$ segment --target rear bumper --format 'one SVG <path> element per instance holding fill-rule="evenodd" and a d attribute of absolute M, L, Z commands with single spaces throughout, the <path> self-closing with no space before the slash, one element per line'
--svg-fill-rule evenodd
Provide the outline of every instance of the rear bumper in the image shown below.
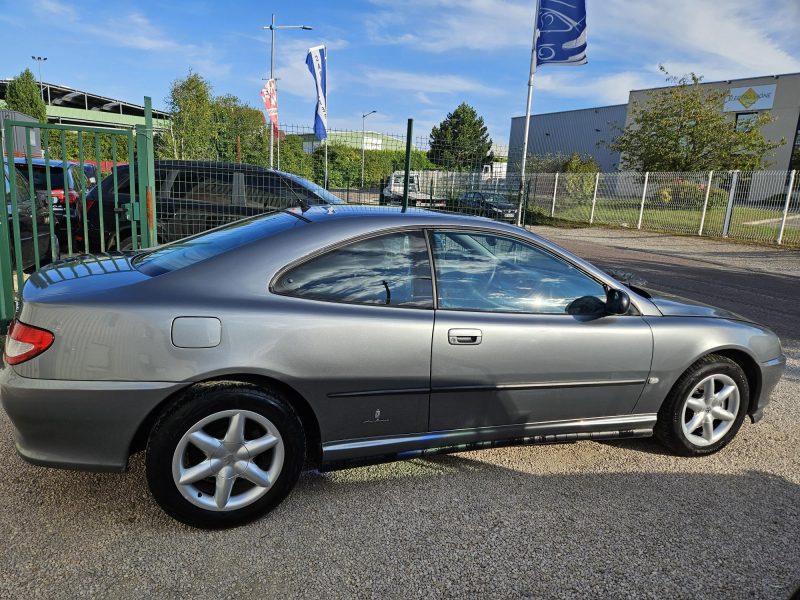
<path fill-rule="evenodd" d="M 786 366 L 786 357 L 782 355 L 774 359 L 764 362 L 759 365 L 761 372 L 761 387 L 757 401 L 749 414 L 753 423 L 759 421 L 763 416 L 763 410 L 770 400 L 771 394 L 782 376 Z"/>
<path fill-rule="evenodd" d="M 132 440 L 141 423 L 160 402 L 186 384 L 166 382 L 67 381 L 23 378 L 7 367 L 0 372 L 0 400 L 13 425 L 16 449 L 22 458 L 34 464 L 69 469 L 100 471 L 121 471 L 126 468 Z"/>

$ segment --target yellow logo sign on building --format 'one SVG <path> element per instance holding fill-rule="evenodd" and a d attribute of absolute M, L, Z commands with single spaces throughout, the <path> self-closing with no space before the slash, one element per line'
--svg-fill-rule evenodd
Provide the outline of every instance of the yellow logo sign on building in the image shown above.
<path fill-rule="evenodd" d="M 744 108 L 749 108 L 756 103 L 759 99 L 759 95 L 751 87 L 746 90 L 743 94 L 739 96 L 738 100 Z"/>

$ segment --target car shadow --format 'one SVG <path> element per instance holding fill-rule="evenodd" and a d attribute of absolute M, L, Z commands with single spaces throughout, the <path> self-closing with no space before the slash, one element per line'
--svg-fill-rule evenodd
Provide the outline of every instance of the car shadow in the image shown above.
<path fill-rule="evenodd" d="M 800 486 L 785 478 L 756 470 L 733 470 L 727 452 L 695 461 L 651 454 L 649 441 L 590 443 L 485 450 L 329 472 L 306 471 L 290 496 L 269 515 L 243 527 L 213 532 L 192 529 L 166 517 L 148 496 L 141 454 L 134 457 L 128 474 L 94 474 L 52 470 L 27 465 L 8 453 L 0 461 L 6 506 L 17 507 L 0 515 L 0 531 L 13 531 L 13 552 L 19 564 L 48 564 L 36 577 L 56 595 L 70 595 L 69 574 L 103 574 L 108 595 L 129 595 L 159 582 L 147 574 L 162 561 L 170 563 L 171 585 L 183 594 L 220 595 L 233 572 L 239 594 L 319 589 L 315 585 L 332 585 L 331 573 L 341 574 L 339 593 L 346 596 L 398 597 L 397 579 L 416 572 L 403 596 L 488 595 L 510 597 L 632 596 L 649 597 L 725 596 L 788 597 L 796 587 L 800 557 Z M 139 579 L 129 577 L 132 556 L 141 572 Z M 204 577 L 199 577 L 196 562 L 201 555 Z M 41 531 L 47 532 L 47 544 L 41 544 Z M 236 563 L 230 574 L 223 566 Z"/>

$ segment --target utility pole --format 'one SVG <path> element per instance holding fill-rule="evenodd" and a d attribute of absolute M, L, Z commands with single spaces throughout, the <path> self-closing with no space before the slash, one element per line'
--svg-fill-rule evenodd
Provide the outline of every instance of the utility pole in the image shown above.
<path fill-rule="evenodd" d="M 312 30 L 312 27 L 304 25 L 276 25 L 276 20 L 274 12 L 272 15 L 270 26 L 264 26 L 263 29 L 268 29 L 271 33 L 270 60 L 270 79 L 274 79 L 275 40 L 275 29 L 293 29 Z M 273 168 L 274 129 L 270 122 L 270 141 L 269 164 L 270 168 Z"/>

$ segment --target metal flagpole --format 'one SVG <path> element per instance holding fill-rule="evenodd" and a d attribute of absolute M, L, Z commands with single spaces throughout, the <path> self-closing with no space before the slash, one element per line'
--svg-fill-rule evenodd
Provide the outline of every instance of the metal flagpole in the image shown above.
<path fill-rule="evenodd" d="M 325 162 L 324 181 L 324 188 L 328 190 L 328 144 L 327 123 L 326 125 L 326 136 L 324 142 L 324 158 Z M 326 115 L 329 115 L 328 103 L 327 84 L 328 67 L 327 62 L 327 50 L 326 46 L 323 46 L 323 52 L 325 71 L 324 69 L 326 83 L 325 96 L 325 107 Z"/>
<path fill-rule="evenodd" d="M 275 14 L 273 13 L 270 27 L 271 35 L 270 69 L 270 79 L 274 79 L 274 64 L 275 42 Z M 270 169 L 273 168 L 273 155 L 274 133 L 274 127 L 271 120 L 269 124 L 270 128 L 270 136 L 269 159 L 269 165 Z"/>
<path fill-rule="evenodd" d="M 522 226 L 524 222 L 523 209 L 528 143 L 532 101 L 534 80 L 536 69 L 536 64 L 539 14 L 540 2 L 537 0 L 536 5 L 534 23 L 534 28 L 531 52 L 531 62 L 528 86 L 524 127 L 522 154 L 522 161 L 520 169 L 519 201 L 517 215 L 517 225 Z"/>

